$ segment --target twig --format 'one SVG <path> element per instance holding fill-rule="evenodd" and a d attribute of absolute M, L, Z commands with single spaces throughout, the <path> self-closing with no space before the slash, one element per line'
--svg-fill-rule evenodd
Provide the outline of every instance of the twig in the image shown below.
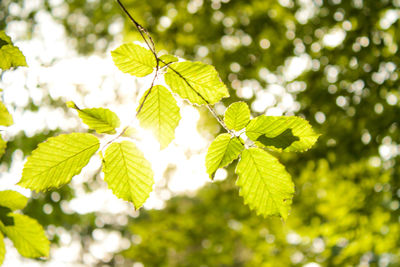
<path fill-rule="evenodd" d="M 214 109 L 210 104 L 207 104 L 207 107 L 208 109 L 211 113 L 217 120 L 224 129 L 233 136 L 234 134 L 234 132 L 230 129 L 228 128 L 224 122 L 218 115 Z"/>
<path fill-rule="evenodd" d="M 152 38 L 145 28 L 134 19 L 125 7 L 120 1 L 121 0 L 117 0 L 117 1 L 119 5 L 123 10 L 124 12 L 129 18 L 133 23 L 138 30 L 142 38 L 155 57 L 158 62 L 157 52 L 156 54 L 155 44 Z M 144 35 L 145 35 L 148 37 L 149 41 L 148 41 Z M 151 46 L 149 43 L 150 40 Z"/>
<path fill-rule="evenodd" d="M 142 38 L 145 42 L 147 46 L 153 54 L 155 58 L 156 62 L 156 70 L 150 87 L 138 109 L 137 114 L 136 112 L 136 117 L 139 115 L 142 109 L 147 98 L 151 92 L 158 74 L 159 68 L 159 61 L 160 61 L 157 55 L 155 44 L 151 36 L 145 28 L 135 20 L 126 8 L 121 2 L 120 0 L 117 0 L 118 4 L 133 23 L 136 27 L 140 34 Z M 147 39 L 147 37 L 150 41 L 150 44 Z"/>

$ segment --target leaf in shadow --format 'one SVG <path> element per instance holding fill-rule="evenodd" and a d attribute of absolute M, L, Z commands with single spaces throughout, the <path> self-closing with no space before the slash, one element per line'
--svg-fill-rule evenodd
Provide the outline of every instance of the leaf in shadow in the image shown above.
<path fill-rule="evenodd" d="M 8 215 L 12 210 L 10 208 L 6 207 L 0 206 L 0 219 L 2 223 L 6 226 L 13 226 L 14 224 L 14 218 Z"/>
<path fill-rule="evenodd" d="M 289 128 L 284 131 L 280 134 L 274 137 L 267 137 L 265 134 L 258 137 L 257 140 L 259 142 L 266 146 L 275 146 L 273 147 L 284 149 L 290 146 L 293 142 L 301 140 L 300 139 L 300 138 L 296 136 L 293 135 L 292 129 Z"/>
<path fill-rule="evenodd" d="M 8 45 L 9 43 L 2 39 L 0 39 L 0 50 L 4 45 Z"/>

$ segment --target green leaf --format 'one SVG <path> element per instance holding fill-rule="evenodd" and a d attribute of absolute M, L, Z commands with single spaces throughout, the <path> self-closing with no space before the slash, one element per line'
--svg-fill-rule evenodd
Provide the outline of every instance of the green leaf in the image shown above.
<path fill-rule="evenodd" d="M 225 133 L 218 136 L 211 144 L 208 150 L 206 157 L 206 164 L 207 172 L 212 180 L 214 175 L 218 168 L 224 167 L 231 163 L 233 160 L 237 159 L 239 155 L 244 148 L 244 146 L 241 142 L 237 136 L 232 138 L 230 134 Z"/>
<path fill-rule="evenodd" d="M 128 201 L 133 202 L 135 209 L 139 209 L 144 203 L 152 190 L 152 187 L 154 183 L 153 174 L 150 163 L 145 159 L 142 152 L 130 141 L 123 141 L 119 143 L 112 143 L 107 149 L 103 161 L 104 180 L 107 182 L 108 186 L 116 196 Z"/>
<path fill-rule="evenodd" d="M 95 131 L 99 133 L 115 134 L 116 132 L 115 128 L 118 128 L 120 125 L 120 121 L 117 115 L 112 111 L 108 109 L 103 108 L 99 108 L 81 109 L 75 105 L 72 101 L 67 102 L 67 107 L 73 108 L 77 110 L 79 116 L 86 125 L 91 129 L 97 130 Z"/>
<path fill-rule="evenodd" d="M 218 73 L 213 66 L 198 62 L 191 62 L 187 61 L 185 62 L 181 62 L 170 64 L 165 76 L 165 80 L 173 92 L 177 93 L 180 97 L 188 100 L 194 104 L 213 104 L 218 102 L 225 97 L 230 97 L 226 87 L 219 77 Z"/>
<path fill-rule="evenodd" d="M 31 258 L 46 257 L 49 255 L 50 243 L 46 237 L 44 230 L 40 224 L 35 220 L 25 215 L 19 214 L 11 213 L 9 214 L 14 220 L 14 225 L 6 226 L 2 223 L 0 223 L 0 227 L 2 232 L 11 240 L 18 251 L 22 256 Z"/>
<path fill-rule="evenodd" d="M 8 111 L 4 104 L 5 103 L 0 102 L 0 125 L 5 126 L 9 126 L 13 124 L 13 119 L 11 115 Z"/>
<path fill-rule="evenodd" d="M 289 152 L 294 151 L 300 152 L 305 151 L 312 147 L 315 143 L 320 135 L 315 133 L 309 123 L 304 119 L 294 116 L 268 116 L 262 115 L 250 121 L 246 128 L 246 135 L 259 146 L 272 148 Z"/>
<path fill-rule="evenodd" d="M 250 119 L 250 111 L 248 105 L 244 102 L 236 102 L 232 104 L 231 104 L 225 112 L 224 119 L 225 123 L 228 128 L 233 130 L 238 131 L 242 129 L 249 123 Z"/>
<path fill-rule="evenodd" d="M 87 165 L 91 157 L 99 149 L 99 140 L 93 135 L 86 133 L 73 133 L 69 134 L 65 134 L 50 138 L 46 141 L 40 144 L 32 153 L 28 158 L 24 166 L 21 180 L 18 184 L 23 187 L 38 191 L 43 191 L 60 187 L 70 182 L 73 176 L 79 174 L 82 168 Z"/>
<path fill-rule="evenodd" d="M 151 51 L 139 45 L 132 43 L 127 43 L 129 44 L 124 44 L 119 47 L 111 52 L 114 63 L 122 72 L 130 74 L 137 77 L 143 77 L 149 74 L 151 74 L 156 66 L 156 61 L 154 56 Z"/>
<path fill-rule="evenodd" d="M 169 63 L 177 62 L 178 60 L 178 58 L 172 55 L 166 54 L 167 55 L 163 55 L 158 58 L 164 62 L 161 62 L 160 60 L 160 67 L 166 66 L 166 64 L 171 64 Z"/>
<path fill-rule="evenodd" d="M 3 140 L 3 139 L 0 135 L 0 158 L 3 156 L 6 150 L 7 146 L 7 142 Z"/>
<path fill-rule="evenodd" d="M 14 46 L 12 42 L 10 37 L 6 35 L 4 31 L 0 31 L 0 68 L 3 70 L 7 70 L 13 67 L 23 66 L 27 66 L 26 60 L 25 57 L 19 49 L 18 47 Z"/>
<path fill-rule="evenodd" d="M 5 191 L 0 191 L 0 206 L 6 207 L 13 211 L 22 209 L 26 206 L 28 199 L 28 198 L 21 194 L 15 191 L 11 190 L 3 190 Z"/>
<path fill-rule="evenodd" d="M 283 165 L 274 157 L 262 149 L 258 148 L 250 148 L 243 151 L 239 162 L 237 166 L 236 171 L 239 177 L 236 183 L 240 188 L 239 194 L 244 198 L 244 202 L 252 209 L 256 210 L 257 214 L 261 214 L 265 217 L 269 215 L 280 215 L 285 221 L 288 215 L 294 192 L 294 185 L 291 180 L 291 176 L 286 171 Z"/>
<path fill-rule="evenodd" d="M 144 97 L 148 94 L 144 104 L 138 117 L 140 124 L 143 128 L 151 128 L 160 143 L 162 149 L 168 146 L 170 142 L 174 139 L 174 135 L 175 129 L 178 125 L 181 118 L 180 114 L 180 110 L 173 96 L 164 86 L 158 85 L 146 91 L 140 102 L 143 103 Z M 147 93 L 151 90 L 149 94 Z"/>
<path fill-rule="evenodd" d="M 5 253 L 6 251 L 5 247 L 4 238 L 3 234 L 0 231 L 0 265 L 2 265 L 4 261 L 5 257 Z"/>

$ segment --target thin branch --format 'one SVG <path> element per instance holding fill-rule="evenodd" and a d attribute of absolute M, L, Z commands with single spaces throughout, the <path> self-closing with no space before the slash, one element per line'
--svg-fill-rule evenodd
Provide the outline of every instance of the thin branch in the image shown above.
<path fill-rule="evenodd" d="M 208 109 L 211 113 L 217 120 L 222 127 L 229 133 L 232 135 L 234 135 L 234 132 L 226 126 L 226 125 L 222 119 L 218 115 L 214 109 L 210 104 L 207 104 L 207 107 Z"/>
<path fill-rule="evenodd" d="M 120 0 L 116 0 L 122 9 L 136 27 L 140 34 L 142 38 L 145 42 L 147 46 L 153 54 L 155 58 L 156 62 L 156 70 L 150 87 L 138 109 L 137 114 L 136 112 L 136 117 L 139 115 L 142 109 L 147 98 L 151 92 L 158 74 L 159 68 L 159 63 L 160 61 L 158 56 L 157 55 L 156 51 L 155 44 L 151 36 L 145 28 L 135 20 L 126 8 L 121 2 Z M 148 40 L 150 40 L 150 44 L 149 42 Z"/>
<path fill-rule="evenodd" d="M 134 19 L 126 8 L 121 2 L 120 0 L 117 0 L 117 2 L 124 12 L 129 18 L 138 30 L 142 38 L 155 57 L 158 62 L 157 52 L 156 54 L 155 44 L 151 36 L 145 28 Z"/>

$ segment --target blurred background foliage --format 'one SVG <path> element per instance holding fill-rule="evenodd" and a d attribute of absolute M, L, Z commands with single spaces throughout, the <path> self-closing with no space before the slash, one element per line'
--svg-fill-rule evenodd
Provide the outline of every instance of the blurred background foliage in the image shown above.
<path fill-rule="evenodd" d="M 253 117 L 260 114 L 305 116 L 322 136 L 314 148 L 303 154 L 283 154 L 280 159 L 292 175 L 297 188 L 291 214 L 285 223 L 276 218 L 259 218 L 245 206 L 234 185 L 235 180 L 234 167 L 229 167 L 227 180 L 207 185 L 194 194 L 171 197 L 161 210 L 141 210 L 138 216 L 130 217 L 127 224 L 118 225 L 105 214 L 67 214 L 61 207 L 61 199 L 71 199 L 75 190 L 68 186 L 52 193 L 35 195 L 24 212 L 37 219 L 44 225 L 53 241 L 57 243 L 59 236 L 53 228 L 59 226 L 68 231 L 80 235 L 83 247 L 95 237 L 95 232 L 100 229 L 118 231 L 129 240 L 128 249 L 96 261 L 96 265 L 129 266 L 138 261 L 145 266 L 400 266 L 400 146 L 399 142 L 400 90 L 399 74 L 400 56 L 400 0 L 254 0 L 250 1 L 230 0 L 174 0 L 170 1 L 150 0 L 124 0 L 125 4 L 134 17 L 150 32 L 158 48 L 185 58 L 213 64 L 230 90 L 231 97 L 222 103 L 227 107 L 232 101 L 244 100 L 251 106 Z M 104 53 L 113 39 L 118 23 L 123 25 L 124 40 L 140 40 L 139 34 L 114 1 L 76 0 L 59 1 L 1 0 L 0 5 L 0 29 L 12 21 L 22 21 L 34 32 L 36 14 L 45 10 L 64 26 L 72 44 L 81 54 Z M 21 148 L 25 155 L 47 136 L 47 132 L 33 137 L 19 136 L 8 146 Z M 201 119 L 199 128 L 218 131 L 211 118 L 206 116 Z M 50 214 L 45 214 L 43 207 L 50 204 L 53 208 Z M 33 3 L 28 12 L 17 12 L 22 8 Z M 7 154 L 3 160 L 12 160 Z"/>

